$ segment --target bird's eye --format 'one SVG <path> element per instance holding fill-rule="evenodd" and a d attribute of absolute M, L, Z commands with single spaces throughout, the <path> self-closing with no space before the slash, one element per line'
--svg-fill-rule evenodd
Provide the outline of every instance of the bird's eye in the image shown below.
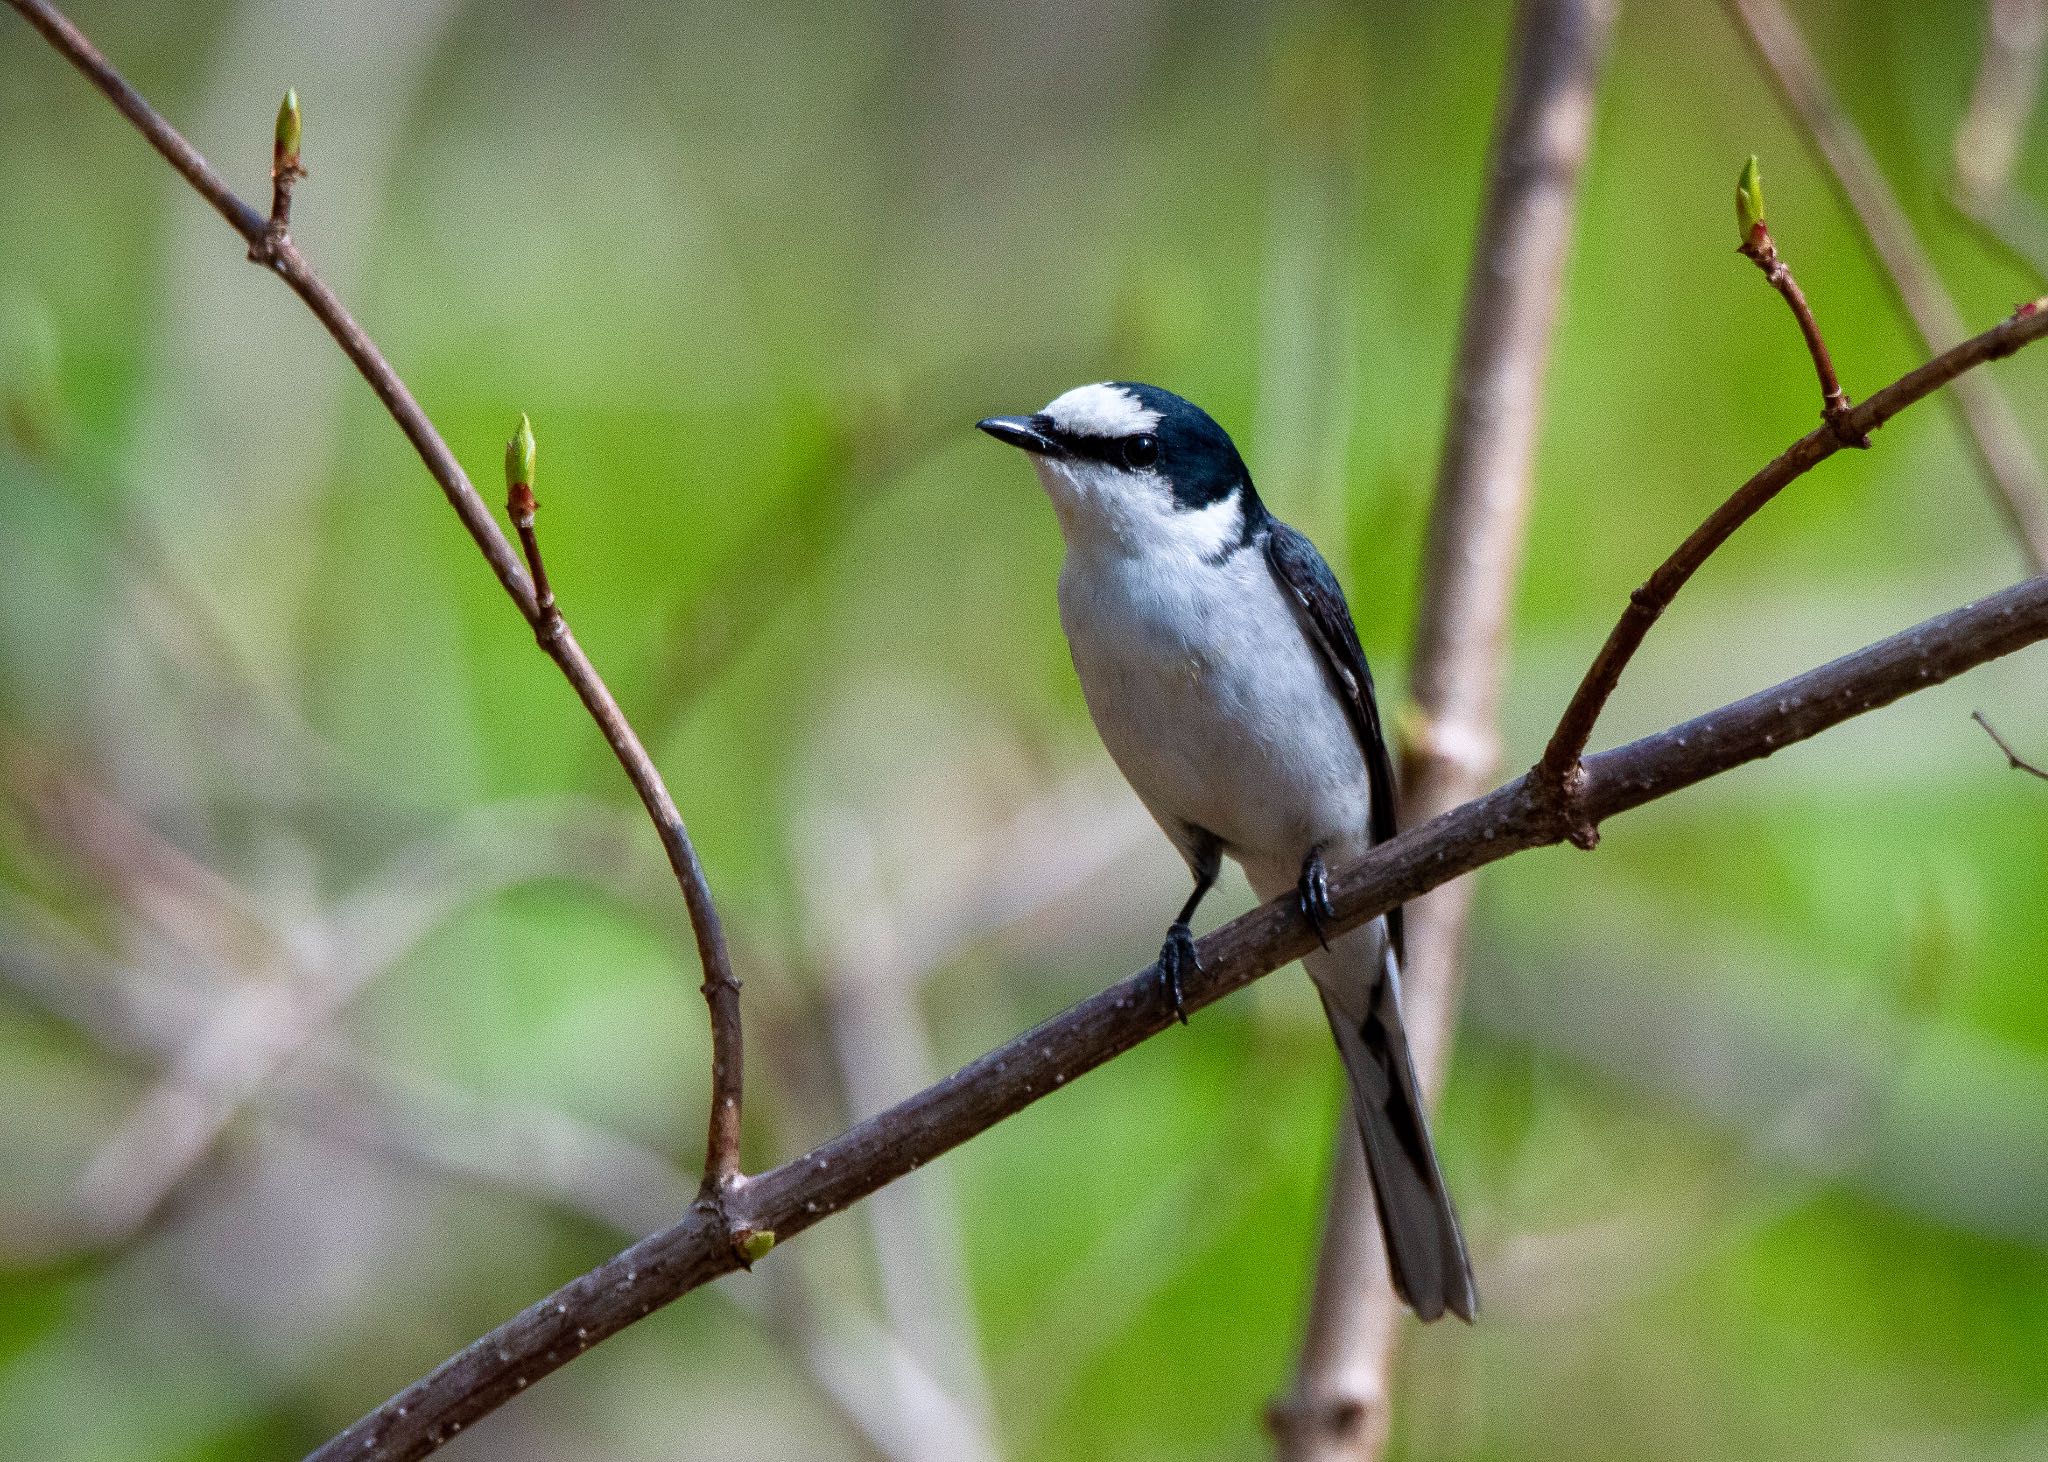
<path fill-rule="evenodd" d="M 1122 453 L 1125 463 L 1133 469 L 1142 469 L 1152 465 L 1158 460 L 1159 444 L 1156 437 L 1146 432 L 1128 438 L 1123 442 Z"/>

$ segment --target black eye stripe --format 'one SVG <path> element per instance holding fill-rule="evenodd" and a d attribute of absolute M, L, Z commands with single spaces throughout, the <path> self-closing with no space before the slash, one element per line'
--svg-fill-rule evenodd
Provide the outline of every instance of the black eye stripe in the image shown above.
<path fill-rule="evenodd" d="M 1152 433 L 1139 433 L 1124 437 L 1107 437 L 1069 433 L 1060 430 L 1052 424 L 1050 418 L 1038 418 L 1033 424 L 1073 456 L 1121 467 L 1155 464 L 1159 455 L 1158 437 Z M 1129 444 L 1140 439 L 1152 441 L 1153 445 L 1152 457 L 1143 464 L 1133 463 L 1128 454 Z"/>

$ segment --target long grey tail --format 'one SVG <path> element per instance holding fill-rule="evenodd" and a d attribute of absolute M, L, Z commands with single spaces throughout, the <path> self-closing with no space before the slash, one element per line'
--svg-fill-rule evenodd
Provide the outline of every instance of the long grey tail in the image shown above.
<path fill-rule="evenodd" d="M 1309 960 L 1346 1070 L 1394 1288 L 1423 1322 L 1439 1319 L 1447 1310 L 1470 1323 L 1477 1310 L 1476 1290 L 1462 1232 L 1434 1153 L 1402 1015 L 1398 972 L 1392 952 L 1381 942 L 1377 952 L 1380 971 L 1368 994 L 1355 985 L 1356 970 L 1338 988 L 1354 998 L 1333 997 L 1331 972 L 1316 968 L 1326 962 L 1351 964 L 1362 952 L 1357 931 Z M 1348 1015 L 1344 1007 L 1363 1008 L 1361 1016 Z"/>

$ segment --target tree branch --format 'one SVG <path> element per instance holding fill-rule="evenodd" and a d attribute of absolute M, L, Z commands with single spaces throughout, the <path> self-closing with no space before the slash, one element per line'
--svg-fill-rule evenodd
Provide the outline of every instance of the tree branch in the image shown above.
<path fill-rule="evenodd" d="M 1838 103 L 1797 26 L 1779 0 L 1723 0 L 1726 9 L 1777 86 L 1789 116 L 1828 171 L 1840 197 L 1860 225 L 1871 252 L 1895 298 L 1928 352 L 1965 335 L 1965 324 L 1917 240 L 1911 224 L 1857 129 Z M 1954 405 L 1995 502 L 2033 572 L 2048 570 L 2048 481 L 2010 401 L 1990 379 L 1974 379 L 1957 384 Z"/>
<path fill-rule="evenodd" d="M 2004 357 L 2048 331 L 2048 308 L 2034 301 L 1994 328 L 1960 343 L 1847 411 L 1837 426 L 1823 425 L 1793 444 L 1739 488 L 1630 597 L 1630 603 L 1586 673 L 1555 729 L 1537 770 L 1565 802 L 1574 796 L 1574 766 L 1584 751 L 1600 713 L 1648 631 L 1690 577 L 1720 545 L 1782 489 L 1842 448 L 1844 435 L 1867 436 L 1905 408 L 1986 361 Z M 1589 821 L 1572 838 L 1581 847 L 1591 847 L 1597 835 Z"/>
<path fill-rule="evenodd" d="M 2021 757 L 2015 748 L 1992 725 L 1979 709 L 1972 712 L 1972 719 L 1976 721 L 2006 757 L 2012 769 L 2023 771 L 2043 780 L 2048 780 L 2048 770 L 2041 767 Z"/>
<path fill-rule="evenodd" d="M 1597 75 L 1616 10 L 1613 0 L 1531 0 L 1517 9 L 1466 290 L 1445 438 L 1427 537 L 1411 666 L 1411 703 L 1401 716 L 1401 827 L 1418 824 L 1484 791 L 1498 759 L 1498 709 L 1507 656 L 1507 625 L 1525 535 L 1544 384 L 1575 213 L 1577 185 L 1590 144 Z M 1278 1455 L 1285 1459 L 1377 1457 L 1387 1436 L 1389 1377 L 1400 1316 L 1349 1106 L 1339 1115 L 1321 1245 L 1293 1385 L 1267 1412 Z M 1404 1014 L 1424 1091 L 1441 1084 L 1460 998 L 1463 936 L 1473 889 L 1468 879 L 1440 888 L 1405 908 Z"/>
<path fill-rule="evenodd" d="M 1822 396 L 1822 418 L 1843 440 L 1843 445 L 1867 449 L 1869 439 L 1849 432 L 1844 422 L 1851 403 L 1839 381 L 1832 359 L 1811 309 L 1788 264 L 1780 256 L 1765 219 L 1756 157 L 1752 155 L 1740 177 L 1737 189 L 1737 214 L 1743 235 L 1737 251 L 1757 265 L 1773 288 L 1781 294 L 1794 316 L 1817 373 Z"/>
<path fill-rule="evenodd" d="M 76 66 L 249 244 L 251 258 L 271 269 L 299 295 L 358 369 L 413 446 L 547 654 L 555 661 L 598 726 L 653 822 L 685 900 L 702 969 L 712 1037 L 712 1092 L 702 1200 L 723 1218 L 727 1196 L 740 1185 L 738 1154 L 742 1068 L 738 991 L 720 921 L 702 866 L 674 801 L 623 712 L 559 613 L 537 595 L 512 546 L 432 422 L 380 351 L 296 248 L 285 229 L 291 180 L 300 172 L 296 144 L 286 151 L 286 113 L 296 133 L 297 106 L 284 109 L 273 153 L 278 228 L 235 195 L 203 157 L 129 85 L 67 17 L 43 0 L 7 0 L 61 53 Z"/>

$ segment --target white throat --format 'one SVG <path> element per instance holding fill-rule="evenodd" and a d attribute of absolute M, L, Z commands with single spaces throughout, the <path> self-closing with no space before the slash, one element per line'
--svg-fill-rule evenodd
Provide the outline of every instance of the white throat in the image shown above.
<path fill-rule="evenodd" d="M 1241 539 L 1243 531 L 1243 493 L 1237 490 L 1213 503 L 1191 509 L 1177 504 L 1170 483 L 1156 471 L 1134 470 L 1092 460 L 1036 456 L 1032 462 L 1052 504 L 1070 553 L 1212 561 Z"/>

